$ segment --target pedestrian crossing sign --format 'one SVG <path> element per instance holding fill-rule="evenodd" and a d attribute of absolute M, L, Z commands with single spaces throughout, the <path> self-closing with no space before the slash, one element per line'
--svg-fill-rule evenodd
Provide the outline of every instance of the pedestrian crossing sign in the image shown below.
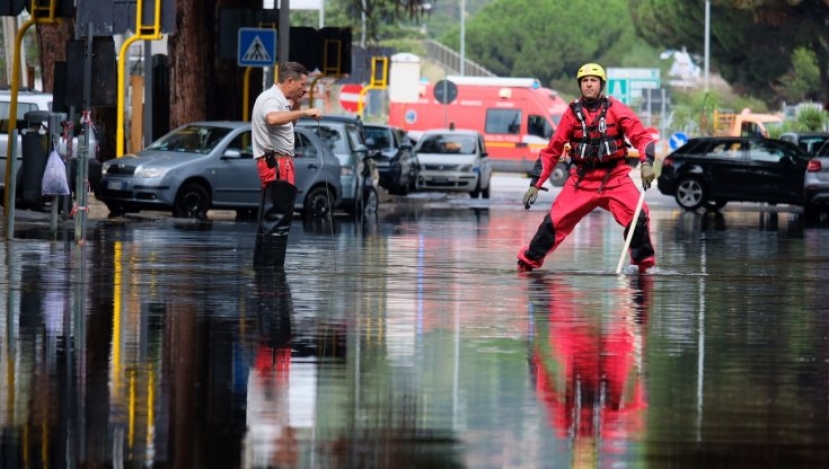
<path fill-rule="evenodd" d="M 277 38 L 275 29 L 259 28 L 239 28 L 238 33 L 238 55 L 237 57 L 238 65 L 244 67 L 268 67 L 273 66 L 276 61 L 276 50 Z"/>

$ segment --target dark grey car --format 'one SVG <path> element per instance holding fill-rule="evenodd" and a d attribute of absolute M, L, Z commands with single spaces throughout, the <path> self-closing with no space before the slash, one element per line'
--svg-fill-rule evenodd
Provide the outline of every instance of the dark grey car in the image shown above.
<path fill-rule="evenodd" d="M 103 165 L 99 199 L 115 214 L 145 210 L 172 210 L 173 216 L 205 218 L 209 209 L 236 210 L 239 215 L 249 217 L 258 209 L 261 193 L 261 184 L 252 151 L 251 128 L 249 122 L 198 122 L 185 125 L 169 133 L 138 153 L 106 161 Z M 295 165 L 296 183 L 299 190 L 295 208 L 307 216 L 326 215 L 339 205 L 342 199 L 339 162 L 329 148 L 312 132 L 306 129 L 295 128 Z"/>
<path fill-rule="evenodd" d="M 419 173 L 419 162 L 416 154 L 413 149 L 415 145 L 403 129 L 385 125 L 371 124 L 364 124 L 364 131 L 371 158 L 375 161 L 379 172 L 380 180 L 380 185 L 387 189 L 391 194 L 404 195 L 414 191 Z"/>

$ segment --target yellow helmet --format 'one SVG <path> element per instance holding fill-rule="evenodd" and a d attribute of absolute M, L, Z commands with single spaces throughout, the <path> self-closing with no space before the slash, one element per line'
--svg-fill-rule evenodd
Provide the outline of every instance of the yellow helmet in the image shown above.
<path fill-rule="evenodd" d="M 600 78 L 603 82 L 607 82 L 607 76 L 604 69 L 599 65 L 595 63 L 589 63 L 584 65 L 578 70 L 577 77 L 577 82 L 580 82 L 581 79 L 587 76 L 594 76 Z"/>

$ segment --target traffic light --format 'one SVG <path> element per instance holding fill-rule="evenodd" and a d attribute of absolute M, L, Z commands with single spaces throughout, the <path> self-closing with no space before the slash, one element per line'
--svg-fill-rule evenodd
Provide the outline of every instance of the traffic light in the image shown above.
<path fill-rule="evenodd" d="M 0 16 L 10 16 L 15 17 L 19 15 L 23 10 L 26 6 L 26 0 L 0 0 Z"/>

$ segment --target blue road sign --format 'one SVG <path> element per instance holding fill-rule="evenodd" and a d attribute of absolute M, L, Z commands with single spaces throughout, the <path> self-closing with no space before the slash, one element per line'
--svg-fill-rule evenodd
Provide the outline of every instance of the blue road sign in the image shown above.
<path fill-rule="evenodd" d="M 238 65 L 244 67 L 269 67 L 274 65 L 276 61 L 276 49 L 277 41 L 276 30 L 263 28 L 239 28 L 238 33 L 238 52 L 237 57 Z"/>
<path fill-rule="evenodd" d="M 688 139 L 687 135 L 681 132 L 676 132 L 671 135 L 669 142 L 670 149 L 673 151 L 677 150 L 680 147 L 687 143 Z"/>

